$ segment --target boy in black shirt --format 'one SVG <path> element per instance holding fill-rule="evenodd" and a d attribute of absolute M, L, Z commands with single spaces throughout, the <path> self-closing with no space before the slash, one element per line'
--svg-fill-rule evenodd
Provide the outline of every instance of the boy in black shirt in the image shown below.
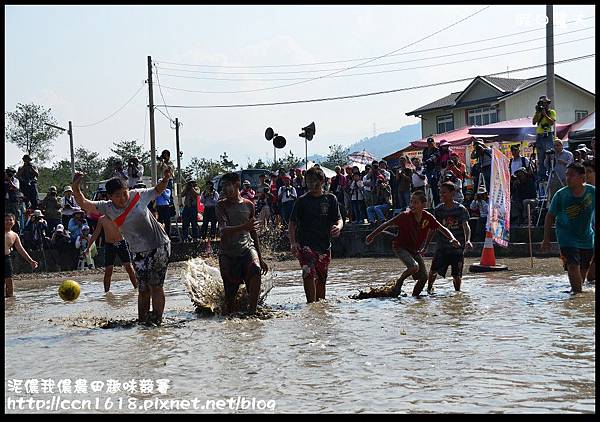
<path fill-rule="evenodd" d="M 331 258 L 331 238 L 339 236 L 343 226 L 337 198 L 331 193 L 324 194 L 322 187 L 326 177 L 322 169 L 313 167 L 307 171 L 305 177 L 307 193 L 296 200 L 291 215 L 289 225 L 289 235 L 292 253 L 298 257 L 301 266 L 305 292 L 308 303 L 314 302 L 320 299 L 325 299 L 325 290 L 328 268 Z"/>

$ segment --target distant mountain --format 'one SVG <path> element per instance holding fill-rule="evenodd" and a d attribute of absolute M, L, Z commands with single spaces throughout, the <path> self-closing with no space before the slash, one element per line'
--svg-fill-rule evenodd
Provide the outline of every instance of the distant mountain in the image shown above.
<path fill-rule="evenodd" d="M 405 147 L 411 142 L 416 140 L 421 139 L 421 127 L 420 122 L 416 124 L 405 126 L 396 131 L 392 132 L 383 133 L 371 138 L 365 138 L 348 146 L 350 153 L 365 150 L 371 153 L 375 158 L 380 159 Z M 325 161 L 327 156 L 316 154 L 308 157 L 309 161 L 320 162 Z M 345 143 L 335 142 L 343 145 Z"/>

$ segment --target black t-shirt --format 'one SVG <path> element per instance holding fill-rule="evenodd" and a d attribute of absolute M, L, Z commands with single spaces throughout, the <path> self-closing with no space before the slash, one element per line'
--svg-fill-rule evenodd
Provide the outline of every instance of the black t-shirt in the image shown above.
<path fill-rule="evenodd" d="M 330 234 L 331 226 L 337 222 L 341 217 L 337 198 L 331 193 L 324 194 L 318 197 L 314 197 L 310 193 L 306 193 L 295 201 L 290 220 L 296 224 L 296 240 L 302 246 L 307 246 L 318 253 L 322 253 L 331 248 L 331 238 Z"/>

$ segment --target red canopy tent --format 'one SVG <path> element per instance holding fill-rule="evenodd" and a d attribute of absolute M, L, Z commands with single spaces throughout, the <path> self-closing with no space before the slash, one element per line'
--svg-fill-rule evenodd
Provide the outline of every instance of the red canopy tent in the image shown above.
<path fill-rule="evenodd" d="M 468 129 L 468 133 L 473 136 L 480 137 L 483 135 L 493 135 L 505 138 L 511 138 L 515 140 L 524 140 L 528 137 L 531 138 L 535 137 L 537 127 L 532 124 L 532 119 L 528 117 L 504 121 L 483 126 L 474 126 Z M 561 139 L 565 138 L 569 131 L 571 124 L 556 124 L 556 135 Z"/>
<path fill-rule="evenodd" d="M 440 141 L 445 140 L 452 146 L 458 146 L 467 145 L 471 143 L 475 137 L 469 133 L 470 127 L 465 125 L 464 127 L 443 133 L 430 136 L 434 139 L 435 144 L 438 145 Z M 423 148 L 427 147 L 427 138 L 424 138 L 417 141 L 410 142 L 411 146 L 418 148 Z"/>

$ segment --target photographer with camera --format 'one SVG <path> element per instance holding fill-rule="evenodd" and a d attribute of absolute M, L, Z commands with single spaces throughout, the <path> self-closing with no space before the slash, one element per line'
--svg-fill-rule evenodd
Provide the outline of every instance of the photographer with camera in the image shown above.
<path fill-rule="evenodd" d="M 46 237 L 46 233 L 48 225 L 41 210 L 37 208 L 26 223 L 23 232 L 24 246 L 30 250 L 39 250 L 43 248 L 48 248 L 49 244 L 49 238 Z"/>
<path fill-rule="evenodd" d="M 438 185 L 441 175 L 441 171 L 439 163 L 440 152 L 438 148 L 436 148 L 434 139 L 430 137 L 427 140 L 427 146 L 422 153 L 424 170 L 424 174 L 426 175 L 433 199 L 433 204 L 429 205 L 433 207 L 440 202 Z"/>
<path fill-rule="evenodd" d="M 138 157 L 131 157 L 128 162 L 127 174 L 128 178 L 128 185 L 129 189 L 133 189 L 136 185 L 143 184 L 143 177 L 142 179 L 144 168 L 140 163 Z"/>
<path fill-rule="evenodd" d="M 410 200 L 412 177 L 412 171 L 409 167 L 405 167 L 397 170 L 396 179 L 398 203 L 398 208 L 403 211 L 410 206 Z"/>
<path fill-rule="evenodd" d="M 548 174 L 549 183 L 547 189 L 548 205 L 551 201 L 553 196 L 558 190 L 566 185 L 566 167 L 573 162 L 574 158 L 572 153 L 566 150 L 564 150 L 562 142 L 559 138 L 556 138 L 554 142 L 554 148 L 545 152 L 544 167 L 553 174 Z"/>
<path fill-rule="evenodd" d="M 182 231 L 183 241 L 191 242 L 193 237 L 193 239 L 199 239 L 199 230 L 197 218 L 198 212 L 198 198 L 201 194 L 200 190 L 197 186 L 197 181 L 191 177 L 186 181 L 186 185 L 180 196 L 184 197 L 183 204 L 184 205 L 182 213 Z M 191 238 L 188 234 L 189 227 L 191 225 L 192 234 Z"/>
<path fill-rule="evenodd" d="M 479 175 L 482 174 L 485 182 L 485 188 L 487 191 L 490 187 L 492 155 L 492 150 L 490 147 L 486 147 L 482 139 L 476 138 L 473 144 L 473 151 L 471 154 L 471 159 L 475 159 L 478 161 L 472 170 L 472 175 L 475 185 L 475 189 L 479 189 Z"/>
<path fill-rule="evenodd" d="M 291 184 L 291 178 L 288 176 L 284 176 L 283 179 L 284 185 L 280 187 L 278 191 L 278 195 L 280 206 L 282 222 L 286 228 L 288 226 L 289 220 L 297 197 L 297 193 L 295 189 Z"/>
<path fill-rule="evenodd" d="M 21 186 L 20 187 L 21 192 L 26 196 L 25 203 L 29 202 L 28 208 L 38 209 L 38 202 L 37 179 L 39 175 L 37 168 L 31 164 L 31 159 L 29 155 L 24 155 L 23 160 L 24 164 L 18 170 L 16 176 L 20 181 Z"/>
<path fill-rule="evenodd" d="M 443 175 L 442 183 L 446 183 L 448 182 L 452 183 L 455 187 L 453 194 L 453 200 L 461 205 L 464 201 L 464 196 L 462 190 L 462 184 L 461 180 L 454 175 L 452 171 L 448 170 Z"/>
<path fill-rule="evenodd" d="M 117 160 L 114 164 L 114 170 L 111 177 L 115 178 L 115 177 L 120 179 L 126 184 L 128 184 L 128 178 L 127 173 L 124 169 L 123 166 L 123 162 L 119 160 Z"/>
<path fill-rule="evenodd" d="M 537 125 L 536 132 L 536 150 L 539 161 L 539 181 L 545 181 L 549 179 L 547 173 L 550 169 L 545 166 L 545 153 L 552 148 L 552 144 L 555 136 L 554 131 L 554 127 L 557 117 L 556 111 L 549 108 L 551 101 L 546 95 L 540 97 L 535 108 L 536 111 L 532 121 L 533 125 Z"/>

